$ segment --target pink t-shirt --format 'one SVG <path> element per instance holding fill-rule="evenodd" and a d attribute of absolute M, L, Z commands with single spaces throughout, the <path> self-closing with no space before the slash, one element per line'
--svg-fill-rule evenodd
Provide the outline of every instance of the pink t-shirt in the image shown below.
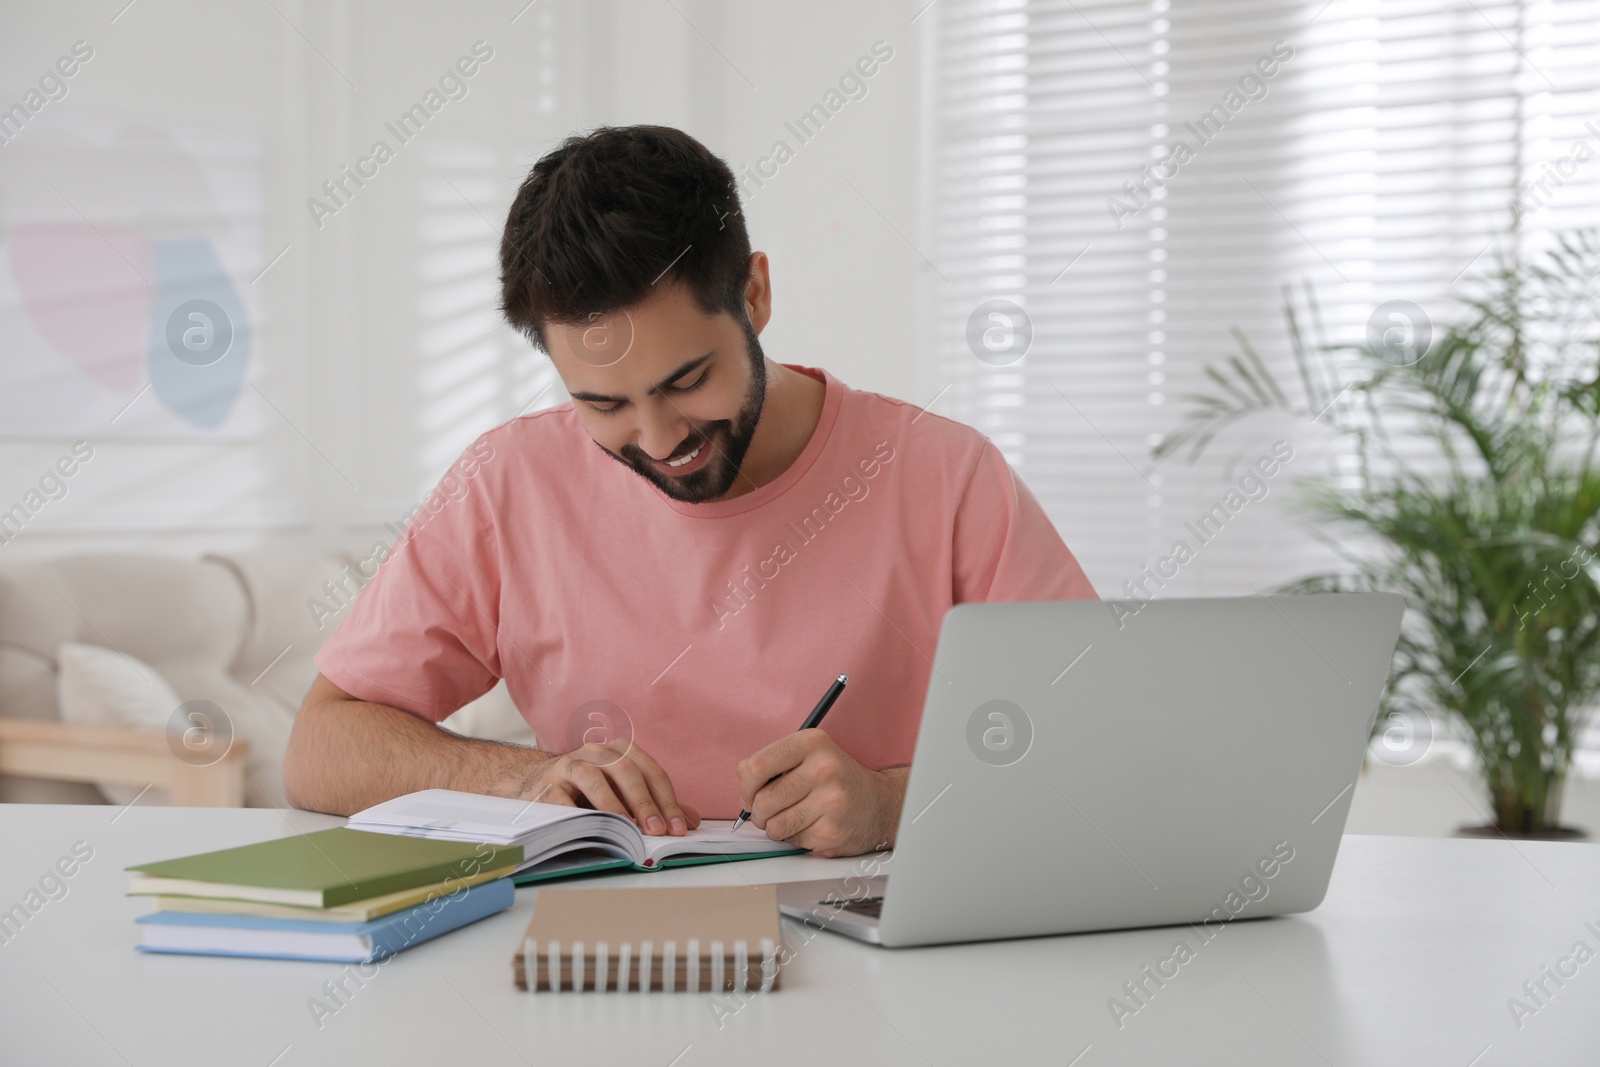
<path fill-rule="evenodd" d="M 991 442 L 976 430 L 896 399 L 849 388 L 825 370 L 791 366 L 826 383 L 820 422 L 798 459 L 777 480 L 734 499 L 701 504 L 677 502 L 600 451 L 569 403 L 503 424 L 480 437 L 434 491 L 315 659 L 323 675 L 356 698 L 397 707 L 437 723 L 505 677 L 510 695 L 545 749 L 558 752 L 625 731 L 666 770 L 680 796 L 710 818 L 733 818 L 738 808 L 738 761 L 794 730 L 840 672 L 851 681 L 821 727 L 858 761 L 874 769 L 910 762 L 940 626 L 948 607 L 961 602 L 1096 598 L 1096 592 L 1036 500 Z"/>

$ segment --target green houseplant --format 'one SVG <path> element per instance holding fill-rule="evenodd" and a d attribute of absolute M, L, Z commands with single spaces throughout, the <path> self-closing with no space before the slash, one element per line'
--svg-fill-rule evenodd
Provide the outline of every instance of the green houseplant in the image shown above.
<path fill-rule="evenodd" d="M 1329 478 L 1310 484 L 1303 500 L 1315 532 L 1339 551 L 1346 567 L 1287 585 L 1285 592 L 1388 590 L 1405 595 L 1409 607 L 1376 731 L 1416 700 L 1462 727 L 1486 784 L 1493 822 L 1482 831 L 1529 837 L 1579 835 L 1559 822 L 1559 805 L 1574 748 L 1600 693 L 1600 473 L 1595 469 L 1600 422 L 1600 245 L 1591 231 L 1561 236 L 1558 247 L 1530 262 L 1504 260 L 1472 285 L 1458 320 L 1436 331 L 1417 306 L 1397 302 L 1379 307 L 1361 345 L 1324 343 L 1314 296 L 1286 291 L 1285 316 L 1298 383 L 1286 389 L 1237 329 L 1238 352 L 1204 370 L 1214 389 L 1187 396 L 1183 422 L 1153 450 L 1158 460 L 1185 448 L 1192 462 L 1226 426 L 1250 415 L 1274 410 L 1329 424 L 1349 442 L 1360 472 L 1354 489 Z M 1334 540 L 1337 533 L 1356 533 L 1362 552 Z"/>

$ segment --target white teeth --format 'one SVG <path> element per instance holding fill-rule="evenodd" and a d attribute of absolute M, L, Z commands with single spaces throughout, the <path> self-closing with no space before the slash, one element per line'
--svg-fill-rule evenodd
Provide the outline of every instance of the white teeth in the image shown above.
<path fill-rule="evenodd" d="M 700 449 L 698 446 L 694 451 L 681 459 L 676 461 L 668 461 L 667 465 L 670 467 L 680 467 L 694 460 L 699 455 Z"/>

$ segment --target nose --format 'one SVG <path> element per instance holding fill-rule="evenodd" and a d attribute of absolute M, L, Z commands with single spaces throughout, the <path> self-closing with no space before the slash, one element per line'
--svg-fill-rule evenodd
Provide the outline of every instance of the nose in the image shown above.
<path fill-rule="evenodd" d="M 651 457 L 663 461 L 671 457 L 672 453 L 695 431 L 690 421 L 662 398 L 648 407 L 641 422 L 638 446 Z"/>

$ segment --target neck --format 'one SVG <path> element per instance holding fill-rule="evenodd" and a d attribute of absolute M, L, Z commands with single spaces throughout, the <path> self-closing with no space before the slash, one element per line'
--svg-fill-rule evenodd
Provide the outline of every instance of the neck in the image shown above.
<path fill-rule="evenodd" d="M 819 421 L 826 389 L 824 383 L 767 359 L 766 364 L 767 385 L 762 412 L 739 476 L 722 499 L 734 499 L 774 481 L 790 468 L 808 444 Z"/>

